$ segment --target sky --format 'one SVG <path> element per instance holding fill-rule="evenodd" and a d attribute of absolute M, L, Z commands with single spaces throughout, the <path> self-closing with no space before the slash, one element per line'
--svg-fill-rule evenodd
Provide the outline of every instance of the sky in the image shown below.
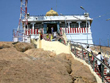
<path fill-rule="evenodd" d="M 110 46 L 110 20 L 107 21 L 105 20 L 110 18 L 110 0 L 28 0 L 28 13 L 30 13 L 30 15 L 45 15 L 47 11 L 48 11 L 52 8 L 60 14 L 60 13 L 65 14 L 84 14 L 84 10 L 81 9 L 80 6 L 83 6 L 85 9 L 89 14 L 92 19 L 93 17 L 93 21 L 91 25 L 91 29 L 92 33 L 93 41 L 95 44 L 99 44 L 106 46 L 109 44 Z M 12 32 L 14 28 L 15 30 L 18 26 L 20 14 L 20 0 L 0 0 L 0 41 L 13 41 L 12 36 Z"/>

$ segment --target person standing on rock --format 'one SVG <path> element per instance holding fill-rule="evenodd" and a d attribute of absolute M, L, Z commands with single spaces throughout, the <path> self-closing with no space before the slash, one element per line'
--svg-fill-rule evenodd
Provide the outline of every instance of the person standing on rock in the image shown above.
<path fill-rule="evenodd" d="M 100 59 L 98 60 L 97 59 L 97 64 L 99 68 L 100 73 L 101 72 L 102 66 L 102 64 L 99 60 L 102 60 L 100 61 L 104 62 L 104 59 L 102 55 L 101 56 L 101 52 L 100 51 L 96 57 L 96 58 Z"/>

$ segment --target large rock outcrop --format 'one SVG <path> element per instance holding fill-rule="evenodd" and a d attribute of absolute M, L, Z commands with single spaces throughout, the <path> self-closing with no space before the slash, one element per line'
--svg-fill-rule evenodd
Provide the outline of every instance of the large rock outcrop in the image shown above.
<path fill-rule="evenodd" d="M 10 45 L 3 43 L 3 44 L 7 45 L 7 46 L 1 49 L 0 50 L 0 83 L 96 83 L 95 77 L 92 75 L 88 67 L 77 61 L 71 56 L 73 55 L 68 54 L 64 54 L 64 53 L 57 55 L 53 52 L 49 51 L 46 51 L 42 49 L 35 49 L 32 45 L 32 48 L 29 44 L 23 43 L 21 43 L 17 45 L 17 43 L 15 44 L 10 43 Z M 25 47 L 29 47 L 29 49 L 26 49 L 25 52 L 22 52 L 22 48 L 23 46 Z M 7 47 L 8 45 L 9 45 L 9 47 Z M 18 50 L 19 48 L 20 50 Z"/>

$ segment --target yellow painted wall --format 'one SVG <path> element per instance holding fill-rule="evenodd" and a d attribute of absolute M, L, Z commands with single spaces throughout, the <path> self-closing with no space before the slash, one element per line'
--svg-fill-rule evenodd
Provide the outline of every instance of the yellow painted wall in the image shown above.
<path fill-rule="evenodd" d="M 63 53 L 67 53 L 70 54 L 71 53 L 70 48 L 70 46 L 68 44 L 67 46 L 63 44 L 58 41 L 49 41 L 41 40 L 41 46 L 42 44 L 41 48 L 43 48 L 45 50 L 53 51 L 57 54 Z"/>

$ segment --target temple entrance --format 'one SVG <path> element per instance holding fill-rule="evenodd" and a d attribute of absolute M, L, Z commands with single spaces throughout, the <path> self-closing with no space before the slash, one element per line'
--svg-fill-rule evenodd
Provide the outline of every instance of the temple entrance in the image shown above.
<path fill-rule="evenodd" d="M 52 33 L 51 29 L 53 26 L 53 32 L 57 32 L 57 24 L 47 24 L 47 33 Z"/>

